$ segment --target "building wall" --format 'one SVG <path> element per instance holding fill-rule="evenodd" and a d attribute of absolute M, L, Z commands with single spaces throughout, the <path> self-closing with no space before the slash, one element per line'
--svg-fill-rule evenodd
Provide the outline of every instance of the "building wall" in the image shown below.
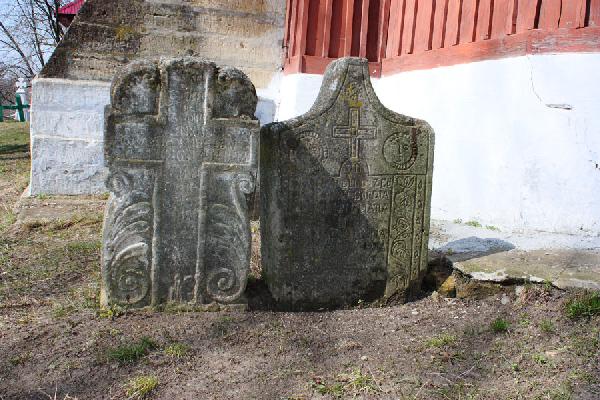
<path fill-rule="evenodd" d="M 383 104 L 397 112 L 427 120 L 436 131 L 436 140 L 432 202 L 432 218 L 449 220 L 461 219 L 465 222 L 473 220 L 509 231 L 538 230 L 576 234 L 600 235 L 600 95 L 600 81 L 595 78 L 600 70 L 600 53 L 590 54 L 567 53 L 518 57 L 401 73 L 375 80 L 374 87 Z M 322 79 L 320 75 L 295 74 L 284 76 L 281 85 L 283 96 L 276 118 L 285 119 L 307 112 L 316 97 Z"/>
<path fill-rule="evenodd" d="M 104 192 L 104 165 L 102 151 L 104 106 L 109 102 L 110 82 L 117 69 L 136 59 L 191 55 L 209 59 L 220 65 L 234 66 L 244 71 L 255 84 L 260 100 L 256 115 L 264 122 L 272 121 L 275 110 L 276 85 L 282 68 L 282 44 L 286 0 L 88 0 L 46 66 L 33 83 L 32 122 L 31 126 L 32 146 L 32 170 L 29 194 L 75 194 Z"/>

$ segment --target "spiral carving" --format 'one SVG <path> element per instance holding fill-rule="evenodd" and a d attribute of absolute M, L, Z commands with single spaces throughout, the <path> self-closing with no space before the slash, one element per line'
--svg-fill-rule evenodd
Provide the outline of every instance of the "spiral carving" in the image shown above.
<path fill-rule="evenodd" d="M 254 191 L 255 187 L 254 181 L 253 177 L 249 174 L 238 174 L 237 177 L 237 184 L 240 191 L 245 194 L 250 194 Z"/>
<path fill-rule="evenodd" d="M 147 273 L 148 267 L 148 256 L 147 258 L 148 246 L 144 243 L 137 243 L 126 248 L 118 254 L 113 262 L 112 279 L 114 287 L 113 295 L 115 299 L 122 303 L 133 304 L 140 302 L 146 297 L 150 288 L 150 281 Z"/>
<path fill-rule="evenodd" d="M 127 172 L 119 171 L 110 175 L 107 181 L 108 186 L 112 193 L 108 203 L 104 227 L 103 276 L 108 303 L 142 306 L 147 304 L 151 286 L 150 269 L 151 252 L 150 248 L 152 223 L 153 216 L 150 196 L 146 183 L 152 180 L 152 173 L 145 168 Z"/>
<path fill-rule="evenodd" d="M 209 272 L 207 280 L 208 291 L 212 296 L 214 300 L 225 303 L 231 302 L 237 299 L 243 290 L 243 286 L 239 284 L 239 280 L 234 270 L 223 268 L 219 268 L 210 272 Z"/>

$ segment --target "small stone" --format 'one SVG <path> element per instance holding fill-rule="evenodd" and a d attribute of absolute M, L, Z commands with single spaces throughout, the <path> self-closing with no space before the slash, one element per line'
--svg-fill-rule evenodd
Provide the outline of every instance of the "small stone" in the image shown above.
<path fill-rule="evenodd" d="M 451 298 L 456 296 L 456 279 L 454 275 L 450 275 L 442 284 L 438 290 L 439 294 L 444 297 Z"/>
<path fill-rule="evenodd" d="M 516 286 L 515 289 L 515 294 L 518 298 L 519 297 L 524 294 L 526 290 L 525 286 L 521 286 Z"/>
<path fill-rule="evenodd" d="M 418 315 L 419 314 L 418 311 L 414 310 L 410 312 L 412 313 L 410 314 L 414 315 Z"/>
<path fill-rule="evenodd" d="M 501 300 L 501 304 L 506 305 L 510 303 L 510 298 L 505 294 L 503 294 Z"/>
<path fill-rule="evenodd" d="M 360 360 L 361 359 L 363 361 L 367 361 L 368 359 L 368 357 L 366 356 L 361 356 Z"/>

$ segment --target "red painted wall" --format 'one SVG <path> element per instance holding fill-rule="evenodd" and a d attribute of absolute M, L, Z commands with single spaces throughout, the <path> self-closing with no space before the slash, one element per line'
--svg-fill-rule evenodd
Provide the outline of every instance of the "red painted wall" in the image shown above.
<path fill-rule="evenodd" d="M 359 56 L 368 58 L 371 63 L 371 72 L 373 76 L 404 70 L 430 68 L 439 66 L 534 53 L 574 51 L 581 52 L 600 51 L 600 0 L 288 0 L 286 34 L 287 54 L 284 72 L 322 73 L 332 59 L 344 56 Z"/>

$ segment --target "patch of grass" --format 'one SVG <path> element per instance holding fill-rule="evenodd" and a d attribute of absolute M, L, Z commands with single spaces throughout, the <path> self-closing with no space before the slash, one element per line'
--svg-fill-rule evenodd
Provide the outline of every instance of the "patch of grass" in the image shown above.
<path fill-rule="evenodd" d="M 465 222 L 465 226 L 466 225 L 474 227 L 482 227 L 481 223 L 475 220 L 472 220 Z"/>
<path fill-rule="evenodd" d="M 121 25 L 115 29 L 115 39 L 119 42 L 127 41 L 128 40 L 135 34 L 135 30 L 132 27 L 124 25 Z"/>
<path fill-rule="evenodd" d="M 29 123 L 4 123 L 0 123 L 0 155 L 29 151 Z"/>
<path fill-rule="evenodd" d="M 75 252 L 84 252 L 100 250 L 102 245 L 101 241 L 83 241 L 81 242 L 71 242 L 67 244 L 67 250 Z"/>
<path fill-rule="evenodd" d="M 126 309 L 118 305 L 114 304 L 107 307 L 99 308 L 97 312 L 98 317 L 103 318 L 111 319 L 112 320 L 116 318 L 125 314 L 126 313 Z"/>
<path fill-rule="evenodd" d="M 314 378 L 311 387 L 318 393 L 322 395 L 329 395 L 337 398 L 341 398 L 344 394 L 344 388 L 342 384 L 338 383 L 328 384 L 319 378 Z"/>
<path fill-rule="evenodd" d="M 576 371 L 572 371 L 569 375 L 569 379 L 571 380 L 583 382 L 589 384 L 595 384 L 598 382 L 598 378 L 595 377 L 594 374 L 584 371 L 578 370 L 574 370 Z"/>
<path fill-rule="evenodd" d="M 375 381 L 373 377 L 362 372 L 360 368 L 354 368 L 352 373 L 347 376 L 347 383 L 345 386 L 355 392 L 363 393 L 367 394 L 371 393 L 375 393 L 379 391 L 379 389 L 376 385 Z"/>
<path fill-rule="evenodd" d="M 132 379 L 128 382 L 126 392 L 127 396 L 131 398 L 141 399 L 144 398 L 154 390 L 155 390 L 159 383 L 158 379 L 154 376 L 139 376 Z"/>
<path fill-rule="evenodd" d="M 373 376 L 369 374 L 365 374 L 360 368 L 355 368 L 349 373 L 343 373 L 337 375 L 334 382 L 328 383 L 321 378 L 313 378 L 312 387 L 316 392 L 322 395 L 329 395 L 338 398 L 354 398 L 360 395 L 366 395 L 378 393 L 381 390 L 378 386 Z"/>
<path fill-rule="evenodd" d="M 508 331 L 510 324 L 508 321 L 500 317 L 499 317 L 492 321 L 490 325 L 490 329 L 495 333 L 504 333 Z"/>
<path fill-rule="evenodd" d="M 57 319 L 63 318 L 67 316 L 72 314 L 77 311 L 77 307 L 73 304 L 67 304 L 57 303 L 53 305 L 52 313 L 53 317 Z"/>
<path fill-rule="evenodd" d="M 572 319 L 589 318 L 600 313 L 600 292 L 586 292 L 567 301 L 565 307 L 565 311 L 568 317 Z"/>
<path fill-rule="evenodd" d="M 456 337 L 457 336 L 444 333 L 445 334 L 438 335 L 427 340 L 426 342 L 426 346 L 429 347 L 443 347 L 447 345 L 450 345 L 456 342 Z"/>
<path fill-rule="evenodd" d="M 26 363 L 31 357 L 31 353 L 23 353 L 9 358 L 9 361 L 11 365 L 16 366 Z"/>
<path fill-rule="evenodd" d="M 462 219 L 458 218 L 456 219 L 455 220 L 454 218 L 453 223 L 457 224 L 461 224 L 463 222 Z"/>
<path fill-rule="evenodd" d="M 454 383 L 446 387 L 436 389 L 437 393 L 443 396 L 443 399 L 470 400 L 480 399 L 476 388 L 472 388 L 469 384 L 462 382 L 457 382 L 459 383 Z"/>
<path fill-rule="evenodd" d="M 108 355 L 109 360 L 116 361 L 122 364 L 132 363 L 147 355 L 151 351 L 158 347 L 157 343 L 149 337 L 142 337 L 140 340 L 133 343 L 125 344 L 109 350 Z"/>
<path fill-rule="evenodd" d="M 545 333 L 552 333 L 555 331 L 555 327 L 552 321 L 550 320 L 544 319 L 546 320 L 542 320 L 539 325 L 540 330 Z"/>
<path fill-rule="evenodd" d="M 540 365 L 543 365 L 548 363 L 549 361 L 545 355 L 541 354 L 537 353 L 539 354 L 534 354 L 532 357 L 533 361 Z"/>
<path fill-rule="evenodd" d="M 81 287 L 76 288 L 70 291 L 70 295 L 77 300 L 82 308 L 97 311 L 99 315 L 101 310 L 99 298 L 100 298 L 100 294 L 99 277 L 95 277 L 88 285 Z"/>
<path fill-rule="evenodd" d="M 175 358 L 181 358 L 185 356 L 189 352 L 189 348 L 190 347 L 185 344 L 181 343 L 172 343 L 165 347 L 164 352 L 166 355 Z"/>
<path fill-rule="evenodd" d="M 473 337 L 478 336 L 484 332 L 486 328 L 482 328 L 480 325 L 476 324 L 467 324 L 463 329 L 463 333 L 464 335 Z"/>
<path fill-rule="evenodd" d="M 17 218 L 16 214 L 10 210 L 6 210 L 6 212 L 1 214 L 0 215 L 0 231 L 4 231 L 5 230 L 16 222 Z"/>
<path fill-rule="evenodd" d="M 497 227 L 492 225 L 485 225 L 486 229 L 494 231 L 499 231 L 501 230 Z"/>
<path fill-rule="evenodd" d="M 524 327 L 524 328 L 529 326 L 531 322 L 527 313 L 524 313 L 520 315 L 519 326 Z"/>

